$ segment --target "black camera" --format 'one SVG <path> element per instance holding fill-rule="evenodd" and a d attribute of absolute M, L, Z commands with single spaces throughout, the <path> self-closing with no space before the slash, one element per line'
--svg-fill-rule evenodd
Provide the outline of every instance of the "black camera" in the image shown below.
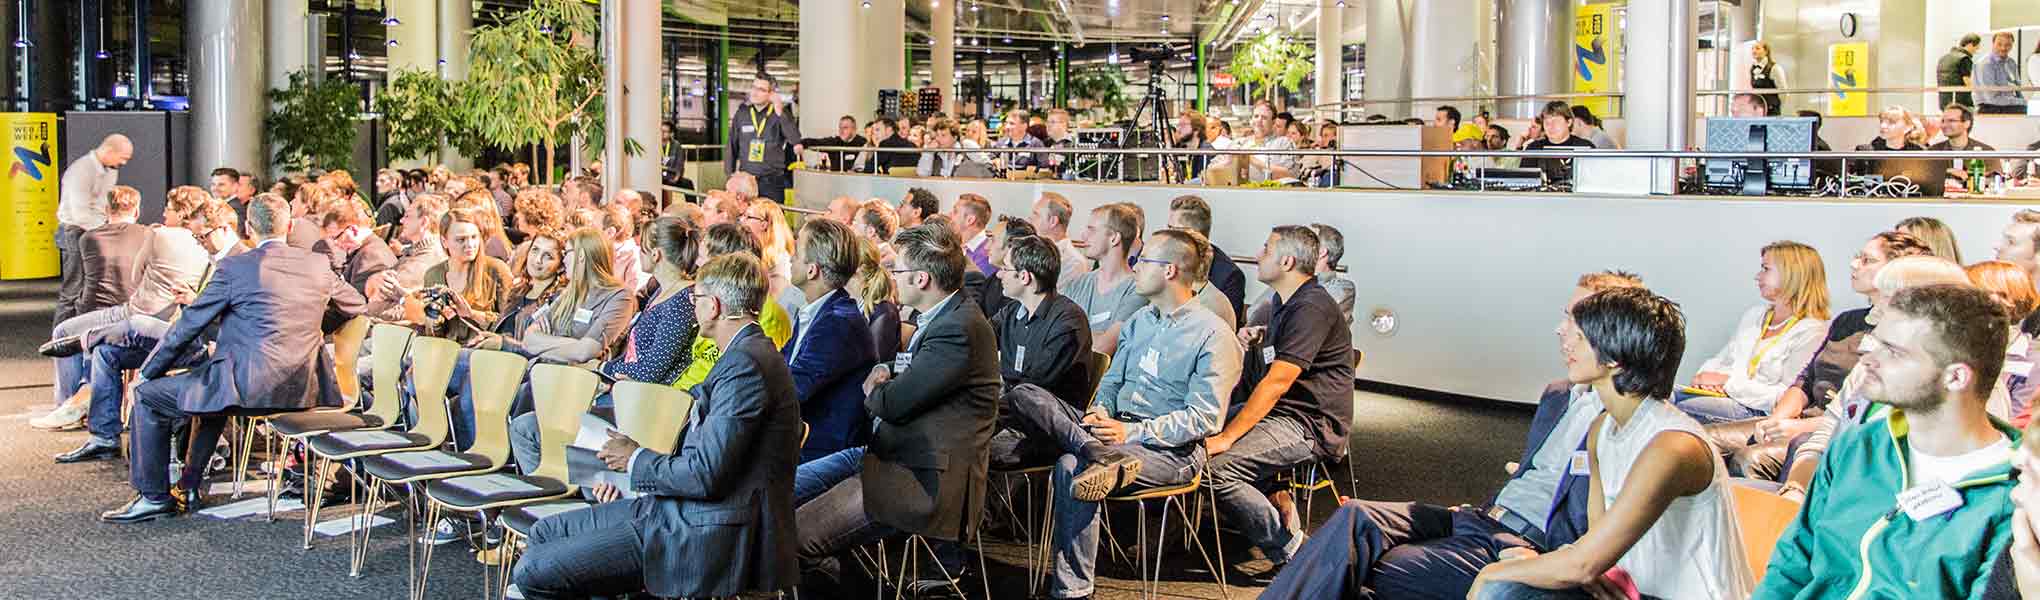
<path fill-rule="evenodd" d="M 455 307 L 456 298 L 453 291 L 443 286 L 434 286 L 418 291 L 419 297 L 422 304 L 424 315 L 429 322 L 436 323 L 442 322 L 457 314 Z"/>

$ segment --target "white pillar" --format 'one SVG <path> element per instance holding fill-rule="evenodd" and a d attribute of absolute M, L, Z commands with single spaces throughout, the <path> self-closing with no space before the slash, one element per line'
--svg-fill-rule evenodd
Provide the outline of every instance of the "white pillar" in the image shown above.
<path fill-rule="evenodd" d="M 876 107 L 876 91 L 882 89 L 904 89 L 906 80 L 905 59 L 904 0 L 870 0 L 870 8 L 859 8 L 865 19 L 864 26 L 858 34 L 864 45 L 864 60 L 868 68 L 865 74 L 867 94 L 871 97 L 865 101 Z M 834 121 L 816 122 L 816 126 L 826 125 L 833 132 Z M 869 118 L 868 112 L 859 117 Z"/>
<path fill-rule="evenodd" d="M 386 17 L 396 19 L 396 24 L 385 26 L 385 32 L 386 46 L 390 77 L 393 81 L 397 72 L 404 70 L 417 70 L 429 73 L 440 73 L 439 57 L 438 2 L 431 0 L 410 0 L 385 3 Z M 429 156 L 413 159 L 391 159 L 390 164 L 397 168 L 417 168 L 440 163 L 439 157 Z"/>
<path fill-rule="evenodd" d="M 661 53 L 660 36 L 661 0 L 610 0 L 603 9 L 605 24 L 606 117 L 604 163 L 604 188 L 611 191 L 627 187 L 639 191 L 657 194 L 661 183 L 659 137 Z M 635 157 L 624 153 L 626 139 L 635 141 L 644 151 Z"/>
<path fill-rule="evenodd" d="M 1571 45 L 1572 0 L 1500 0 L 1497 62 L 1497 95 L 1518 96 L 1563 93 L 1568 89 Z M 1505 118 L 1534 119 L 1545 100 L 1541 99 L 1503 100 L 1498 105 L 1498 116 Z"/>
<path fill-rule="evenodd" d="M 1694 55 L 1696 46 L 1697 22 L 1694 0 L 1659 0 L 1629 3 L 1624 35 L 1633 40 L 1652 40 L 1652 43 L 1629 44 L 1622 69 L 1624 97 L 1622 114 L 1627 123 L 1626 148 L 1640 150 L 1682 150 L 1692 145 L 1689 136 L 1693 121 Z M 1676 160 L 1653 160 L 1654 181 L 1672 181 Z M 1670 190 L 1653 190 L 1664 194 Z"/>
<path fill-rule="evenodd" d="M 1410 20 L 1409 37 L 1410 46 L 1418 50 L 1409 59 L 1410 95 L 1414 97 L 1464 97 L 1473 95 L 1476 81 L 1478 38 L 1468 18 L 1478 13 L 1477 0 L 1426 0 L 1415 4 Z M 1471 114 L 1469 101 L 1456 100 L 1429 100 L 1412 107 L 1416 116 L 1427 116 L 1436 106 L 1450 104 L 1460 106 L 1465 114 Z"/>
<path fill-rule="evenodd" d="M 836 119 L 844 115 L 854 115 L 861 119 L 869 119 L 876 100 L 864 85 L 863 34 L 860 2 L 807 2 L 802 5 L 800 13 L 799 51 L 801 80 L 798 117 L 801 124 L 816 131 L 833 130 Z M 732 90 L 732 107 L 742 102 L 743 89 Z"/>
<path fill-rule="evenodd" d="M 1366 39 L 1366 68 L 1362 91 L 1364 99 L 1373 100 L 1409 97 L 1411 90 L 1406 62 L 1406 47 L 1408 38 L 1412 0 L 1369 0 L 1368 25 Z M 1392 118 L 1403 118 L 1411 114 L 1407 102 L 1390 104 L 1369 104 L 1364 112 L 1384 114 Z"/>
<path fill-rule="evenodd" d="M 1321 106 L 1342 103 L 1344 99 L 1343 70 L 1342 66 L 1344 35 L 1344 2 L 1339 0 L 1319 0 L 1319 14 L 1316 24 L 1316 61 L 1314 95 L 1314 103 Z M 1333 107 L 1319 114 L 1319 118 L 1338 119 L 1340 112 L 1338 108 Z"/>
<path fill-rule="evenodd" d="M 472 27 L 473 9 L 472 0 L 439 0 L 436 22 L 436 50 L 439 74 L 444 78 L 451 80 L 465 79 L 468 69 L 469 45 Z M 465 170 L 473 166 L 472 158 L 460 155 L 451 145 L 442 145 L 440 152 L 441 161 L 450 169 Z"/>
<path fill-rule="evenodd" d="M 939 89 L 943 100 L 940 111 L 954 115 L 952 106 L 955 99 L 955 0 L 945 3 L 940 0 L 931 0 L 930 34 L 933 39 L 930 65 L 931 85 Z"/>
<path fill-rule="evenodd" d="M 265 171 L 268 161 L 263 149 L 263 118 L 267 113 L 265 51 L 265 0 L 213 0 L 185 3 L 186 56 L 189 64 L 190 116 L 190 151 L 185 182 L 205 182 L 213 168 L 224 166 Z"/>
<path fill-rule="evenodd" d="M 290 72 L 306 69 L 312 55 L 306 33 L 306 21 L 308 13 L 307 0 L 266 0 L 265 49 L 267 53 L 267 85 L 272 89 L 281 89 L 288 85 Z"/>

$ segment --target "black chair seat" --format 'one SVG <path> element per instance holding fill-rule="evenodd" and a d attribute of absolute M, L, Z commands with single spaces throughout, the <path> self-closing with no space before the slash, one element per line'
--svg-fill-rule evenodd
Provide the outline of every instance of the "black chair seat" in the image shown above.
<path fill-rule="evenodd" d="M 386 431 L 364 431 L 332 432 L 316 435 L 308 440 L 309 447 L 318 455 L 330 458 L 352 457 L 361 453 L 408 449 L 426 449 L 434 446 L 433 441 L 420 433 Z M 361 434 L 377 434 L 372 437 Z"/>
<path fill-rule="evenodd" d="M 500 516 L 505 527 L 521 536 L 528 538 L 534 525 L 545 516 L 592 507 L 592 503 L 576 499 L 540 502 L 504 510 Z"/>
<path fill-rule="evenodd" d="M 384 426 L 383 421 L 380 417 L 358 413 L 337 411 L 317 411 L 294 413 L 274 416 L 268 420 L 269 426 L 279 434 L 288 437 L 300 437 L 324 432 L 374 428 Z"/>
<path fill-rule="evenodd" d="M 361 461 L 363 472 L 376 479 L 388 482 L 402 482 L 430 476 L 452 473 L 463 473 L 488 470 L 492 466 L 487 458 L 477 454 L 449 452 L 441 450 L 424 450 L 426 451 L 389 453 L 366 457 Z M 420 462 L 419 458 L 435 459 L 428 463 Z"/>
<path fill-rule="evenodd" d="M 570 490 L 565 483 L 546 478 L 509 473 L 495 473 L 484 475 L 466 476 L 432 481 L 426 484 L 426 493 L 432 499 L 457 509 L 474 509 L 526 500 L 545 499 L 564 495 Z M 488 482 L 507 482 L 519 488 L 514 490 L 492 490 Z"/>

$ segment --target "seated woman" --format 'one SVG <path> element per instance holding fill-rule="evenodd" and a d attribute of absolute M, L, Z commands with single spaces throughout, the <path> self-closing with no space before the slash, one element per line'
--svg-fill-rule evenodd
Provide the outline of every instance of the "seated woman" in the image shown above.
<path fill-rule="evenodd" d="M 687 342 L 697 337 L 698 329 L 691 299 L 698 256 L 698 231 L 689 223 L 673 217 L 661 217 L 641 228 L 638 238 L 641 249 L 636 267 L 651 272 L 652 278 L 641 300 L 644 307 L 631 322 L 621 351 L 601 363 L 597 370 L 608 380 L 669 384 L 685 371 L 692 358 Z M 510 442 L 520 468 L 527 474 L 536 469 L 539 458 L 539 431 L 536 413 L 528 413 L 511 419 Z M 596 396 L 593 413 L 600 415 L 612 405 L 609 393 L 605 391 Z M 520 393 L 529 394 L 528 386 Z"/>
<path fill-rule="evenodd" d="M 702 248 L 697 257 L 697 267 L 706 265 L 710 257 L 733 253 L 747 253 L 757 257 L 762 255 L 757 239 L 744 229 L 734 224 L 723 223 L 709 227 L 702 237 Z M 688 391 L 704 380 L 721 354 L 712 340 L 696 335 L 690 349 L 691 357 L 686 369 L 672 385 L 677 388 Z M 793 332 L 791 317 L 777 301 L 764 302 L 758 321 L 759 326 L 776 347 L 783 347 L 791 340 Z"/>
<path fill-rule="evenodd" d="M 890 273 L 883 268 L 880 255 L 876 246 L 868 240 L 859 239 L 860 260 L 856 274 L 846 286 L 846 291 L 856 298 L 870 324 L 879 364 L 891 364 L 901 348 L 901 322 L 899 316 L 899 306 L 894 299 L 894 289 Z"/>
<path fill-rule="evenodd" d="M 1923 151 L 1924 127 L 1918 117 L 1902 107 L 1892 105 L 1878 115 L 1879 121 L 1878 137 L 1867 143 L 1856 146 L 1856 151 Z M 1878 160 L 1857 160 L 1849 162 L 1851 174 L 1867 174 L 1876 172 Z"/>
<path fill-rule="evenodd" d="M 1938 219 L 1930 217 L 1910 217 L 1898 222 L 1893 229 L 1913 236 L 1926 243 L 1933 255 L 1959 264 L 1963 262 L 1955 236 L 1951 228 Z"/>
<path fill-rule="evenodd" d="M 2014 328 L 2006 352 L 2005 366 L 1986 404 L 1987 411 L 1993 416 L 2022 427 L 2030 420 L 2031 405 L 2036 389 L 2033 365 L 2040 353 L 2032 347 L 2033 337 L 2018 329 L 2018 324 L 2040 306 L 2040 291 L 2036 291 L 2034 282 L 2026 270 L 2012 263 L 2003 261 L 1985 261 L 1968 266 L 1965 270 L 1971 283 L 1988 292 L 2004 309 Z"/>
<path fill-rule="evenodd" d="M 1829 309 L 1825 271 L 1815 249 L 1795 242 L 1783 241 L 1764 246 L 1755 283 L 1765 303 L 1746 311 L 1729 343 L 1702 365 L 1690 385 L 1675 396 L 1674 404 L 1705 425 L 1768 416 L 1778 398 L 1810 361 L 1828 327 Z"/>
<path fill-rule="evenodd" d="M 745 210 L 739 222 L 756 242 L 768 273 L 768 298 L 778 304 L 783 311 L 789 314 L 796 312 L 805 304 L 805 299 L 791 283 L 791 260 L 795 239 L 783 211 L 778 203 L 764 202 L 752 202 Z"/>
<path fill-rule="evenodd" d="M 427 269 L 423 278 L 423 290 L 407 293 L 404 300 L 406 320 L 422 326 L 427 334 L 450 339 L 464 343 L 478 335 L 493 329 L 499 319 L 497 308 L 513 280 L 510 267 L 502 261 L 483 253 L 482 213 L 476 209 L 458 209 L 446 212 L 440 219 L 441 238 L 447 257 L 446 261 Z M 448 290 L 452 313 L 431 313 L 425 302 L 425 290 Z"/>
<path fill-rule="evenodd" d="M 537 317 L 539 309 L 552 301 L 562 288 L 563 260 L 565 241 L 556 229 L 540 229 L 529 233 L 527 239 L 513 259 L 512 270 L 514 276 L 509 291 L 500 297 L 497 310 L 499 318 L 492 330 L 468 341 L 471 348 L 500 349 L 505 338 L 514 338 L 530 327 Z"/>

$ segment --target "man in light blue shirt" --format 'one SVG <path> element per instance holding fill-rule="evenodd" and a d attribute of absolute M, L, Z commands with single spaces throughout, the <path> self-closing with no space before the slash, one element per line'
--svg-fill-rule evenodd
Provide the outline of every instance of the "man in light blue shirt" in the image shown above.
<path fill-rule="evenodd" d="M 2002 31 L 1992 35 L 1992 50 L 1976 61 L 1974 84 L 1980 87 L 2012 87 L 2021 86 L 2018 61 L 2012 55 L 2014 38 L 2010 32 Z M 1986 114 L 2024 114 L 2025 103 L 2019 91 L 2003 91 L 1979 90 L 1973 94 L 1978 106 L 1976 112 Z"/>
<path fill-rule="evenodd" d="M 1082 413 L 1035 384 L 1018 385 L 1006 396 L 1031 436 L 1056 441 L 1064 452 L 1057 463 L 1054 481 L 1053 571 L 1049 594 L 1056 598 L 1081 598 L 1092 594 L 1098 538 L 1098 502 L 1110 493 L 1181 485 L 1194 479 L 1205 466 L 1204 438 L 1220 431 L 1227 401 L 1241 374 L 1241 350 L 1234 334 L 1215 314 L 1195 301 L 1190 287 L 1208 271 L 1209 245 L 1199 233 L 1182 230 L 1161 230 L 1152 235 L 1134 270 L 1134 289 L 1149 302 L 1120 328 L 1117 349 L 1089 410 Z"/>

